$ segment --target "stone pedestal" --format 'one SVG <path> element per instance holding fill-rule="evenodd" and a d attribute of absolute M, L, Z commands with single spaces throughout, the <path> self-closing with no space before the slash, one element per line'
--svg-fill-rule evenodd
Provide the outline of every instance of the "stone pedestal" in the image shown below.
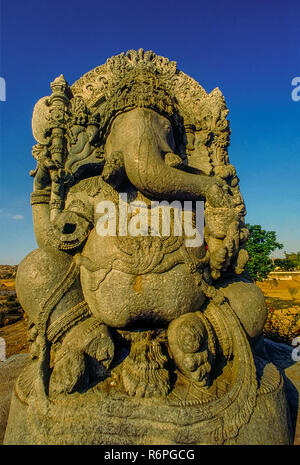
<path fill-rule="evenodd" d="M 87 391 L 66 396 L 61 394 L 52 399 L 44 397 L 36 392 L 26 393 L 32 373 L 25 370 L 19 379 L 12 400 L 4 444 L 19 445 L 77 445 L 159 445 L 163 444 L 182 445 L 214 445 L 219 444 L 242 445 L 286 445 L 292 443 L 288 426 L 288 409 L 283 388 L 283 379 L 273 365 L 269 364 L 265 368 L 255 400 L 255 405 L 252 412 L 243 411 L 241 417 L 235 407 L 235 399 L 230 399 L 230 391 L 219 399 L 207 399 L 207 394 L 192 384 L 188 384 L 182 379 L 178 380 L 173 391 L 164 398 L 131 398 L 123 392 L 116 390 L 116 378 L 112 377 Z M 224 414 L 223 406 L 227 406 L 228 412 L 234 412 L 230 418 Z"/>

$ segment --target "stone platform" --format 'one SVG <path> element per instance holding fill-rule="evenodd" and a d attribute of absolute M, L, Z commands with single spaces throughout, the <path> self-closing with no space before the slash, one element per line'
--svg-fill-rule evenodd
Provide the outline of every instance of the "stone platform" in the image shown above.
<path fill-rule="evenodd" d="M 294 445 L 300 445 L 300 412 L 299 403 L 300 381 L 300 362 L 294 363 L 291 357 L 292 347 L 285 344 L 278 343 L 265 339 L 267 352 L 270 359 L 284 375 L 284 387 L 291 415 L 292 441 Z M 9 411 L 9 407 L 13 391 L 13 386 L 20 373 L 29 361 L 29 354 L 17 354 L 12 356 L 5 362 L 0 362 L 0 378 L 1 414 L 0 429 L 1 433 L 0 440 L 0 444 L 2 444 L 5 432 Z M 157 444 L 163 444 L 163 438 L 159 436 Z M 89 438 L 89 444 L 92 444 L 94 432 Z M 22 409 L 24 409 L 24 404 L 20 404 Z M 114 441 L 112 435 L 109 440 Z M 13 428 L 18 429 L 14 423 Z M 245 434 L 248 431 L 246 427 Z M 44 442 L 47 443 L 47 438 Z"/>
<path fill-rule="evenodd" d="M 165 400 L 152 398 L 131 398 L 115 389 L 112 379 L 82 393 L 76 393 L 67 396 L 61 395 L 51 399 L 42 396 L 37 389 L 26 398 L 21 399 L 26 393 L 26 381 L 33 376 L 25 370 L 19 379 L 13 397 L 4 444 L 87 445 L 105 444 L 120 445 L 152 445 L 165 444 L 182 445 L 186 444 L 201 445 L 219 444 L 238 445 L 267 445 L 288 444 L 292 442 L 289 432 L 281 426 L 287 423 L 288 410 L 284 393 L 283 377 L 275 389 L 267 370 L 257 394 L 256 405 L 248 421 L 246 417 L 243 425 L 237 429 L 238 418 L 224 420 L 218 411 L 226 405 L 230 415 L 230 393 L 214 402 L 181 402 L 174 394 L 166 396 Z M 193 386 L 188 390 L 193 394 Z M 19 392 L 22 385 L 23 392 Z"/>

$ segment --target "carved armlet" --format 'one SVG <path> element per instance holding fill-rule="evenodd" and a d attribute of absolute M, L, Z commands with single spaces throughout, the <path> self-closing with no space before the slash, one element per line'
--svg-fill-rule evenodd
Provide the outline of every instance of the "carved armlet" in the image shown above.
<path fill-rule="evenodd" d="M 91 206 L 87 205 L 79 200 L 73 200 L 55 219 L 51 224 L 48 233 L 49 242 L 60 250 L 64 250 L 66 251 L 75 249 L 82 245 L 87 238 L 93 226 L 93 211 Z"/>
<path fill-rule="evenodd" d="M 47 330 L 47 339 L 53 343 L 57 342 L 63 334 L 74 326 L 81 321 L 91 316 L 91 313 L 85 301 L 82 301 L 62 315 L 49 326 Z"/>
<path fill-rule="evenodd" d="M 42 189 L 44 190 L 37 190 L 31 193 L 31 205 L 39 204 L 46 203 L 44 204 L 49 204 L 50 202 L 50 198 L 51 194 L 50 190 L 46 190 Z"/>

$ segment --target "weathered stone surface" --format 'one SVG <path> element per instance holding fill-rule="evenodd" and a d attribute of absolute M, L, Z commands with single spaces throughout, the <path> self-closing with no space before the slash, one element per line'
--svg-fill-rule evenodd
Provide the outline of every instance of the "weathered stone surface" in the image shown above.
<path fill-rule="evenodd" d="M 285 392 L 289 406 L 290 414 L 291 427 L 294 437 L 294 445 L 300 445 L 300 399 L 299 401 L 300 393 L 300 361 L 296 362 L 292 357 L 292 353 L 295 348 L 286 344 L 274 342 L 266 338 L 265 340 L 267 357 L 283 373 Z"/>
<path fill-rule="evenodd" d="M 76 394 L 71 398 L 45 405 L 43 410 L 42 404 L 36 402 L 32 404 L 29 415 L 27 406 L 21 403 L 18 397 L 14 399 L 11 414 L 15 420 L 15 424 L 9 423 L 6 435 L 6 444 L 89 445 L 106 444 L 117 445 L 171 444 L 175 445 L 192 444 L 204 445 L 225 444 L 255 444 L 259 445 L 270 444 L 287 445 L 290 440 L 287 429 L 282 427 L 282 423 L 286 418 L 286 402 L 282 389 L 258 398 L 257 408 L 250 421 L 242 427 L 237 437 L 232 438 L 232 433 L 227 432 L 229 439 L 224 441 L 221 423 L 215 420 L 204 421 L 206 406 L 176 406 L 155 398 L 138 398 L 124 396 L 114 397 L 111 392 L 101 395 L 98 390 L 80 395 Z M 27 425 L 22 419 L 27 416 Z M 47 422 L 45 417 L 47 411 Z M 60 410 L 58 415 L 58 405 Z"/>
<path fill-rule="evenodd" d="M 14 384 L 20 373 L 23 368 L 29 363 L 30 359 L 29 354 L 18 354 L 10 357 L 4 362 L 0 362 L 0 445 L 3 441 L 6 428 L 10 405 Z"/>
<path fill-rule="evenodd" d="M 52 94 L 38 101 L 33 114 L 33 133 L 38 143 L 32 150 L 37 162 L 31 199 L 35 233 L 39 248 L 27 256 L 18 267 L 17 295 L 30 320 L 31 362 L 17 379 L 5 439 L 6 444 L 225 444 L 289 444 L 288 415 L 281 374 L 258 346 L 266 315 L 264 300 L 260 290 L 243 274 L 248 258 L 245 246 L 249 234 L 244 222 L 246 212 L 236 172 L 228 157 L 229 134 L 228 109 L 219 88 L 207 94 L 199 84 L 176 68 L 176 63 L 140 49 L 114 57 L 85 75 L 70 87 L 62 75 L 51 83 Z"/>

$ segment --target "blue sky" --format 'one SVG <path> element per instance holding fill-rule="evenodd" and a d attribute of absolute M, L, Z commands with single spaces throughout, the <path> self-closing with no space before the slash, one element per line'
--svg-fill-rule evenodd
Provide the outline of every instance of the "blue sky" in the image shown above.
<path fill-rule="evenodd" d="M 209 92 L 217 86 L 222 90 L 230 110 L 229 117 L 232 133 L 229 155 L 239 174 L 241 190 L 247 206 L 247 221 L 277 232 L 277 238 L 288 252 L 300 250 L 300 101 L 294 102 L 291 97 L 293 77 L 300 76 L 300 1 L 216 0 L 212 2 L 200 0 L 131 0 L 115 1 L 1 0 L 1 49 L 0 76 L 6 80 L 6 102 L 0 102 L 0 199 L 0 263 L 17 263 L 36 246 L 33 231 L 29 199 L 33 184 L 28 171 L 36 166 L 31 154 L 31 146 L 35 143 L 31 131 L 31 118 L 34 105 L 39 98 L 50 94 L 49 83 L 62 72 L 71 85 L 83 74 L 106 61 L 108 57 L 132 49 L 143 48 L 177 61 L 179 69 L 194 78 Z"/>

